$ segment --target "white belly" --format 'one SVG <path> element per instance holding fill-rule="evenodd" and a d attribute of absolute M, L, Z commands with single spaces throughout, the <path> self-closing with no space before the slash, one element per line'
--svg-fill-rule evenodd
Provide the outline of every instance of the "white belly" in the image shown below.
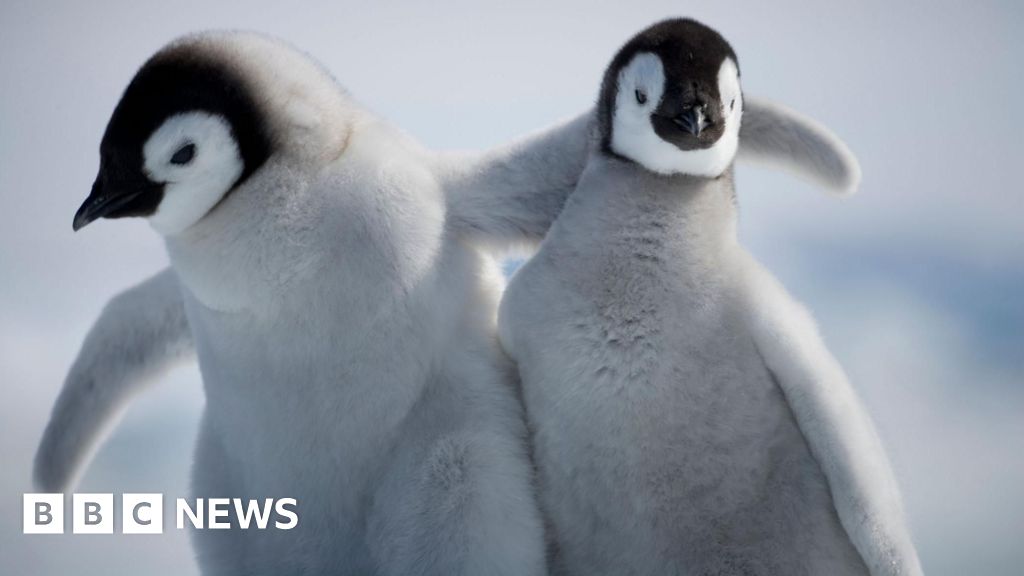
<path fill-rule="evenodd" d="M 208 403 L 194 471 L 194 496 L 225 495 L 244 498 L 289 497 L 298 499 L 299 526 L 292 530 L 197 532 L 195 540 L 204 572 L 261 575 L 301 573 L 362 576 L 368 574 L 537 576 L 543 569 L 543 534 L 530 479 L 521 409 L 508 379 L 509 371 L 486 320 L 494 306 L 495 292 L 482 288 L 443 291 L 446 299 L 432 299 L 422 315 L 403 305 L 372 315 L 374 323 L 364 329 L 331 313 L 329 305 L 314 309 L 299 304 L 276 315 L 268 327 L 266 318 L 214 312 L 189 299 L 189 321 L 195 335 Z M 459 286 L 474 288 L 466 276 L 449 274 L 444 277 Z M 449 311 L 465 309 L 470 320 Z"/>
<path fill-rule="evenodd" d="M 223 557 L 223 564 L 234 568 L 251 565 L 252 574 L 269 574 L 301 566 L 314 572 L 365 573 L 373 566 L 364 536 L 370 490 L 384 472 L 389 451 L 396 442 L 401 420 L 423 387 L 425 375 L 392 367 L 391 373 L 381 369 L 375 377 L 364 375 L 373 359 L 345 357 L 336 335 L 323 335 L 317 325 L 306 325 L 304 330 L 269 330 L 251 325 L 252 319 L 232 317 L 202 310 L 202 318 L 190 317 L 197 341 L 207 400 L 204 424 L 197 451 L 193 490 L 195 497 L 221 496 L 257 499 L 291 497 L 298 501 L 299 526 L 291 530 L 236 530 L 195 534 L 198 550 Z"/>

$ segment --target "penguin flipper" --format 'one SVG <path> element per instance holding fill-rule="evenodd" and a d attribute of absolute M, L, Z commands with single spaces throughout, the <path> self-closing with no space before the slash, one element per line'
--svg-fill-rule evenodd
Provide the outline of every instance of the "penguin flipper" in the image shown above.
<path fill-rule="evenodd" d="M 839 520 L 873 576 L 920 576 L 922 569 L 906 524 L 897 483 L 875 428 L 840 366 L 824 345 L 811 315 L 791 297 L 772 275 L 748 256 L 745 301 L 755 343 L 768 369 L 774 376 L 812 453 L 826 477 Z"/>
<path fill-rule="evenodd" d="M 59 492 L 72 485 L 97 444 L 105 435 L 133 395 L 143 390 L 176 363 L 195 356 L 177 278 L 169 268 L 152 277 L 112 298 L 90 330 L 66 378 L 35 456 L 34 481 L 37 487 L 48 492 Z"/>
<path fill-rule="evenodd" d="M 575 186 L 586 164 L 595 132 L 595 117 L 592 109 L 575 117 L 502 146 L 479 153 L 445 153 L 440 155 L 436 164 L 436 171 L 447 194 L 450 221 L 458 232 L 482 241 L 499 245 L 539 242 L 560 212 L 565 201 Z"/>
<path fill-rule="evenodd" d="M 855 192 L 860 183 L 861 173 L 858 161 L 843 141 L 821 124 L 781 105 L 756 98 L 745 99 L 738 154 L 738 160 L 765 163 L 785 168 L 797 175 L 823 187 L 837 195 L 847 195 Z"/>
<path fill-rule="evenodd" d="M 457 232 L 497 246 L 539 242 L 559 213 L 576 184 L 596 143 L 596 120 L 594 110 L 589 111 L 506 145 L 478 153 L 446 153 L 437 155 L 433 168 L 447 194 L 450 222 Z M 860 183 L 860 169 L 856 158 L 842 141 L 824 126 L 787 108 L 755 98 L 745 100 L 738 156 L 739 161 L 754 161 L 787 169 L 838 194 L 852 193 Z"/>

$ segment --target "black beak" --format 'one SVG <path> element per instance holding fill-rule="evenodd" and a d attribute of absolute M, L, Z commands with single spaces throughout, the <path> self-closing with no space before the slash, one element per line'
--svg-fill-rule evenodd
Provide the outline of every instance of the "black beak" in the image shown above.
<path fill-rule="evenodd" d="M 707 125 L 703 110 L 701 107 L 694 106 L 686 109 L 680 114 L 671 120 L 681 129 L 695 136 L 699 136 L 702 131 Z"/>
<path fill-rule="evenodd" d="M 93 184 L 90 194 L 75 214 L 73 222 L 73 230 L 77 231 L 93 221 L 109 214 L 124 206 L 146 191 L 144 188 L 132 189 L 122 192 L 108 192 L 99 177 Z"/>

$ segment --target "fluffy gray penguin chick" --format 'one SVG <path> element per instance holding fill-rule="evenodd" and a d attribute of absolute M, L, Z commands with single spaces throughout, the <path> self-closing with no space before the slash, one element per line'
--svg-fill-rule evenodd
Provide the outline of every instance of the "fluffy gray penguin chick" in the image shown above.
<path fill-rule="evenodd" d="M 737 58 L 720 34 L 691 19 L 657 23 L 630 40 L 615 56 L 605 74 L 598 105 L 600 144 L 536 255 L 513 276 L 500 307 L 499 328 L 502 342 L 519 367 L 543 506 L 554 543 L 553 571 L 564 575 L 917 575 L 921 569 L 905 525 L 895 481 L 871 423 L 837 364 L 822 344 L 811 318 L 737 242 L 733 167 L 744 109 Z"/>

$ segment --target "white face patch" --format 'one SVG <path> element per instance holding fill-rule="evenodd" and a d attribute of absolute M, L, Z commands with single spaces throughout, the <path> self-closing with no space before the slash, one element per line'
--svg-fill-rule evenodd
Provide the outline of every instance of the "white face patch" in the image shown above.
<path fill-rule="evenodd" d="M 199 221 L 229 190 L 243 172 L 244 164 L 228 123 L 223 117 L 199 111 L 179 114 L 169 117 L 149 138 L 143 147 L 144 169 L 151 181 L 165 183 L 163 198 L 155 213 L 149 217 L 149 222 L 155 230 L 164 235 L 173 235 L 181 232 Z M 182 149 L 190 144 L 194 147 L 191 157 Z"/>
<path fill-rule="evenodd" d="M 684 151 L 658 136 L 651 121 L 651 115 L 658 106 L 663 95 L 665 78 L 663 64 L 657 55 L 650 53 L 639 53 L 620 71 L 612 124 L 611 149 L 618 154 L 635 161 L 651 171 L 662 174 L 688 174 L 707 177 L 716 177 L 722 174 L 734 159 L 738 145 L 742 106 L 738 70 L 734 62 L 727 58 L 718 71 L 718 86 L 725 118 L 724 133 L 714 145 L 706 149 Z M 646 96 L 646 102 L 641 103 L 637 96 L 638 92 Z"/>

